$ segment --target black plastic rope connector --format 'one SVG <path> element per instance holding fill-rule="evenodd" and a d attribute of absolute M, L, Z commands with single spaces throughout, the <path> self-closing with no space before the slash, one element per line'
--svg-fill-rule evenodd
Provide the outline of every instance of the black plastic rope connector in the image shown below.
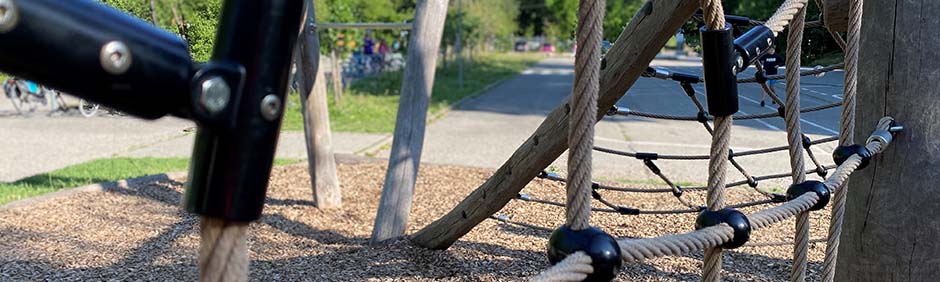
<path fill-rule="evenodd" d="M 816 204 L 809 208 L 810 211 L 814 211 L 822 209 L 829 203 L 830 197 L 830 193 L 825 184 L 819 181 L 811 180 L 809 181 L 805 181 L 801 183 L 790 185 L 787 191 L 787 199 L 792 200 L 806 193 L 812 192 L 817 194 L 818 200 Z"/>
<path fill-rule="evenodd" d="M 734 40 L 733 44 L 736 51 L 740 58 L 737 72 L 742 72 L 750 65 L 757 61 L 762 53 L 766 51 L 773 43 L 774 39 L 774 34 L 769 28 L 763 25 L 759 25 L 752 28 L 741 36 Z"/>
<path fill-rule="evenodd" d="M 638 215 L 640 214 L 640 210 L 635 208 L 631 208 L 619 206 L 615 208 L 617 212 L 622 215 Z"/>
<path fill-rule="evenodd" d="M 684 189 L 680 186 L 676 185 L 674 191 L 673 189 L 672 195 L 677 198 L 679 198 L 683 195 L 684 191 Z"/>
<path fill-rule="evenodd" d="M 771 202 L 776 203 L 783 203 L 788 201 L 788 199 L 787 195 L 774 193 L 775 194 L 771 194 Z"/>
<path fill-rule="evenodd" d="M 619 107 L 618 107 L 615 105 L 608 109 L 608 111 L 606 113 L 607 116 L 612 116 L 616 115 L 619 111 Z"/>
<path fill-rule="evenodd" d="M 646 160 L 654 160 L 658 159 L 658 153 L 652 153 L 639 152 L 635 153 L 635 159 Z"/>
<path fill-rule="evenodd" d="M 671 79 L 678 82 L 683 83 L 688 83 L 692 84 L 701 82 L 702 78 L 696 75 L 686 73 L 676 72 L 672 72 Z"/>
<path fill-rule="evenodd" d="M 785 107 L 783 105 L 779 105 L 781 106 L 778 106 L 777 111 L 778 115 L 782 118 L 785 118 Z"/>
<path fill-rule="evenodd" d="M 733 230 L 733 238 L 719 246 L 725 249 L 734 249 L 743 246 L 749 240 L 751 231 L 751 226 L 747 216 L 737 210 L 730 208 L 726 208 L 715 211 L 704 210 L 700 212 L 696 220 L 695 227 L 696 230 L 724 223 L 730 226 Z"/>
<path fill-rule="evenodd" d="M 733 149 L 729 148 L 728 151 L 729 151 L 728 160 L 732 160 L 734 156 L 734 152 Z"/>
<path fill-rule="evenodd" d="M 661 175 L 661 171 L 651 159 L 644 159 L 643 161 L 650 171 L 657 175 Z"/>
<path fill-rule="evenodd" d="M 728 24 L 721 30 L 707 30 L 703 27 L 700 31 L 701 35 L 703 55 L 703 62 L 708 112 L 715 116 L 729 116 L 737 112 L 739 108 L 736 72 L 737 55 L 734 49 L 732 32 Z"/>
<path fill-rule="evenodd" d="M 591 187 L 592 190 L 595 190 L 599 188 L 600 186 L 600 184 L 595 182 L 592 182 Z"/>
<path fill-rule="evenodd" d="M 838 165 L 840 165 L 846 161 L 850 156 L 857 154 L 861 157 L 861 161 L 856 170 L 861 170 L 868 166 L 873 153 L 864 146 L 857 144 L 852 145 L 844 146 L 839 146 L 834 150 L 832 155 L 834 162 Z"/>
<path fill-rule="evenodd" d="M 807 150 L 812 146 L 812 142 L 811 138 L 804 134 L 800 134 L 802 135 L 802 144 L 803 148 Z"/>
<path fill-rule="evenodd" d="M 595 190 L 593 190 L 591 191 L 592 197 L 593 199 L 598 200 L 602 200 L 602 196 Z"/>
<path fill-rule="evenodd" d="M 536 177 L 538 178 L 542 178 L 543 179 L 548 177 L 548 172 L 543 170 L 539 172 Z"/>
<path fill-rule="evenodd" d="M 755 178 L 751 177 L 747 179 L 747 185 L 752 188 L 757 188 L 759 184 L 759 183 Z"/>
<path fill-rule="evenodd" d="M 552 264 L 556 264 L 569 255 L 579 251 L 582 251 L 591 257 L 591 265 L 594 271 L 582 281 L 611 281 L 619 274 L 622 264 L 621 249 L 616 240 L 610 235 L 595 227 L 591 227 L 581 230 L 575 230 L 565 225 L 563 225 L 553 231 L 549 238 L 547 251 L 549 260 Z"/>
<path fill-rule="evenodd" d="M 700 112 L 697 113 L 696 120 L 700 123 L 707 123 L 708 119 L 709 121 L 708 114 L 705 112 L 700 111 Z"/>

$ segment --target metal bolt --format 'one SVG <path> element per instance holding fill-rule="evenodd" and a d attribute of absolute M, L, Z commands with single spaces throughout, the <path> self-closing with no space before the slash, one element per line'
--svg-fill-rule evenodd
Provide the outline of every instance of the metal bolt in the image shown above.
<path fill-rule="evenodd" d="M 0 0 L 0 33 L 4 33 L 9 31 L 13 29 L 16 25 L 18 21 L 18 12 L 12 0 Z"/>
<path fill-rule="evenodd" d="M 113 75 L 119 75 L 125 73 L 130 68 L 132 61 L 132 56 L 128 47 L 122 41 L 112 41 L 107 43 L 101 48 L 100 55 L 100 61 L 102 66 L 105 71 Z"/>
<path fill-rule="evenodd" d="M 199 98 L 200 103 L 209 113 L 216 113 L 224 109 L 230 100 L 231 96 L 231 89 L 224 79 L 216 75 L 205 80 L 201 84 L 201 90 Z"/>
<path fill-rule="evenodd" d="M 897 126 L 893 126 L 889 127 L 888 131 L 894 133 L 899 132 L 904 130 L 904 127 L 900 125 L 895 125 Z"/>
<path fill-rule="evenodd" d="M 281 104 L 281 99 L 273 94 L 267 94 L 263 99 L 261 105 L 261 114 L 266 120 L 270 121 L 274 121 L 279 115 L 282 103 Z"/>

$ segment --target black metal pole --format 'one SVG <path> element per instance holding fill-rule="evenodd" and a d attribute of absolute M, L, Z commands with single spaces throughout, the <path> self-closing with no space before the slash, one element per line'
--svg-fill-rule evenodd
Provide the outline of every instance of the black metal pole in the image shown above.
<path fill-rule="evenodd" d="M 195 107 L 194 114 L 200 122 L 196 137 L 185 200 L 185 204 L 188 210 L 202 215 L 234 221 L 251 221 L 260 217 L 276 146 L 285 102 L 292 50 L 297 38 L 303 7 L 303 0 L 226 0 L 224 5 L 212 60 L 197 73 L 193 81 Z"/>
<path fill-rule="evenodd" d="M 145 118 L 157 118 L 170 113 L 183 113 L 190 106 L 189 83 L 194 69 L 186 43 L 177 36 L 97 2 L 89 0 L 0 0 L 0 70 L 21 77 L 39 82 L 60 90 Z"/>

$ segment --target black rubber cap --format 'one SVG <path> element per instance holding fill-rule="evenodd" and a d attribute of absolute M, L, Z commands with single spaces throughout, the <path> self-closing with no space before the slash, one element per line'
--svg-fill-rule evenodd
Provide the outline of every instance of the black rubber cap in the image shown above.
<path fill-rule="evenodd" d="M 548 257 L 551 263 L 555 264 L 559 262 L 569 255 L 578 251 L 583 251 L 591 257 L 594 270 L 584 281 L 612 281 L 618 274 L 622 265 L 621 250 L 616 240 L 611 236 L 598 228 L 592 227 L 582 230 L 573 230 L 566 225 L 562 225 L 551 234 L 548 246 Z"/>
<path fill-rule="evenodd" d="M 700 212 L 696 220 L 695 226 L 696 230 L 711 226 L 717 225 L 723 223 L 727 223 L 734 231 L 734 237 L 730 240 L 720 246 L 725 249 L 733 249 L 744 245 L 749 240 L 751 228 L 748 218 L 741 212 L 731 208 L 724 208 L 724 209 L 713 211 L 704 210 Z"/>
<path fill-rule="evenodd" d="M 809 209 L 810 211 L 814 211 L 822 209 L 829 203 L 830 197 L 830 193 L 825 184 L 819 181 L 814 181 L 807 181 L 797 184 L 793 184 L 788 188 L 787 193 L 788 201 L 810 192 L 816 193 L 819 199 L 816 204 Z"/>
<path fill-rule="evenodd" d="M 846 146 L 838 146 L 833 152 L 833 159 L 836 164 L 840 165 L 846 161 L 850 157 L 855 154 L 858 154 L 862 158 L 860 163 L 856 170 L 861 170 L 868 166 L 869 163 L 872 156 L 872 153 L 864 146 L 857 144 Z"/>

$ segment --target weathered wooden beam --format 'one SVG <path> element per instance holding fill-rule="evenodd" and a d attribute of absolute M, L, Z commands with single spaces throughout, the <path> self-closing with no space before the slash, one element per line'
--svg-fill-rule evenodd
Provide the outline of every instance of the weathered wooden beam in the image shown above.
<path fill-rule="evenodd" d="M 317 207 L 323 209 L 342 207 L 341 193 L 332 146 L 332 142 L 326 96 L 326 83 L 320 63 L 320 44 L 317 30 L 312 28 L 310 24 L 304 24 L 300 34 L 295 52 L 297 70 L 300 78 L 299 83 L 299 90 L 301 98 L 305 138 L 308 161 L 308 172 L 310 176 L 313 193 L 313 199 Z M 305 0 L 306 23 L 315 23 L 315 6 L 313 0 Z"/>
<path fill-rule="evenodd" d="M 539 127 L 491 177 L 447 214 L 416 233 L 412 239 L 416 244 L 433 249 L 444 249 L 448 247 L 482 221 L 502 208 L 528 183 L 543 169 L 560 156 L 567 148 L 568 124 L 568 105 L 566 100 L 549 114 Z M 678 0 L 651 0 L 638 12 L 620 35 L 607 55 L 606 68 L 601 71 L 598 119 L 625 94 L 668 40 L 694 12 L 700 4 L 696 1 Z"/>
<path fill-rule="evenodd" d="M 836 273 L 836 281 L 937 281 L 940 276 L 940 242 L 937 238 L 940 234 L 940 195 L 937 191 L 937 181 L 940 177 L 940 110 L 940 82 L 937 78 L 935 58 L 940 57 L 940 39 L 935 31 L 940 28 L 936 15 L 940 12 L 940 1 L 881 0 L 877 1 L 865 1 L 860 41 L 857 112 L 855 138 L 857 144 L 865 141 L 873 125 L 883 116 L 893 116 L 905 129 L 896 135 L 889 149 L 875 157 L 867 168 L 854 173 L 848 186 L 846 208 Z"/>
<path fill-rule="evenodd" d="M 823 19 L 824 24 L 831 30 L 837 32 L 843 32 L 847 31 L 849 7 L 849 0 L 816 0 L 818 1 L 822 1 Z"/>
<path fill-rule="evenodd" d="M 412 203 L 415 184 L 422 152 L 428 108 L 433 88 L 438 53 L 448 4 L 448 0 L 421 0 L 417 2 L 414 25 L 414 33 L 410 39 L 406 66 L 400 93 L 401 98 L 397 114 L 395 129 L 388 167 L 371 240 L 373 244 L 404 235 Z"/>

